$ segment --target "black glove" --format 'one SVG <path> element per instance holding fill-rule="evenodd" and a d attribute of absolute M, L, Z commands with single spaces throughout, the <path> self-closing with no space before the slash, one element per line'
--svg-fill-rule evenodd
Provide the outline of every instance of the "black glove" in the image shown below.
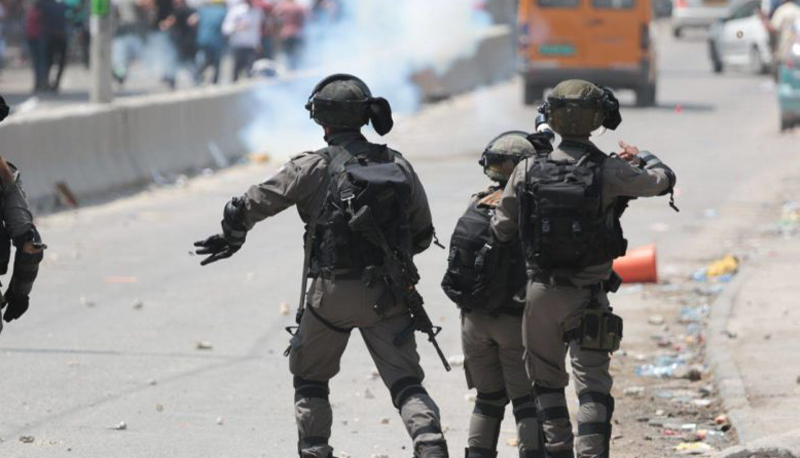
<path fill-rule="evenodd" d="M 211 255 L 201 261 L 201 267 L 219 260 L 229 258 L 241 248 L 241 245 L 234 245 L 229 242 L 223 234 L 216 234 L 204 240 L 195 242 L 193 246 L 197 247 L 196 252 L 197 255 Z"/>
<path fill-rule="evenodd" d="M 202 241 L 195 242 L 194 246 L 197 247 L 196 254 L 201 255 L 209 254 L 210 256 L 201 261 L 201 266 L 223 259 L 230 257 L 241 248 L 246 239 L 247 229 L 241 221 L 241 209 L 243 205 L 243 199 L 235 197 L 225 205 L 223 215 L 223 219 L 221 223 L 223 233 L 212 236 Z"/>
<path fill-rule="evenodd" d="M 18 296 L 14 294 L 12 290 L 9 290 L 4 297 L 1 305 L 0 303 L 0 309 L 7 307 L 3 315 L 3 319 L 7 322 L 20 318 L 29 308 L 29 296 Z"/>

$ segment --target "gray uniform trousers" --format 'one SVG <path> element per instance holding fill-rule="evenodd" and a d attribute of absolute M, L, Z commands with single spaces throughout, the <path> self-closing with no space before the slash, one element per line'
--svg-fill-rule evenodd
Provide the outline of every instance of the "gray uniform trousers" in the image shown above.
<path fill-rule="evenodd" d="M 524 458 L 540 458 L 541 454 L 538 419 L 536 407 L 523 359 L 524 351 L 522 340 L 522 317 L 508 314 L 492 315 L 469 312 L 462 314 L 462 342 L 465 359 L 465 370 L 468 387 L 477 389 L 477 396 L 470 422 L 467 458 L 492 458 L 497 456 L 497 445 L 501 423 L 504 417 L 506 405 L 511 401 L 517 426 L 519 457 Z"/>
<path fill-rule="evenodd" d="M 393 401 L 416 448 L 424 444 L 445 444 L 438 407 L 422 385 L 424 374 L 414 338 L 410 338 L 400 347 L 394 346 L 393 339 L 412 322 L 404 306 L 399 305 L 390 309 L 385 318 L 380 318 L 372 308 L 385 289 L 383 285 L 369 288 L 360 280 L 333 280 L 317 279 L 312 283 L 307 308 L 299 326 L 300 345 L 292 348 L 290 355 L 290 371 L 294 375 L 295 397 L 295 414 L 299 435 L 298 453 L 304 458 L 328 458 L 333 451 L 328 442 L 331 434 L 332 412 L 328 396 L 328 381 L 339 372 L 341 359 L 349 339 L 351 329 L 358 328 L 384 383 L 390 391 Z"/>
<path fill-rule="evenodd" d="M 563 340 L 564 333 L 578 327 L 584 311 L 589 304 L 592 292 L 589 288 L 550 286 L 530 281 L 527 291 L 527 302 L 524 315 L 523 338 L 525 349 L 525 361 L 529 376 L 533 382 L 544 433 L 548 457 L 561 458 L 574 457 L 573 444 L 580 458 L 597 458 L 608 457 L 608 441 L 610 437 L 614 401 L 610 394 L 613 380 L 609 372 L 610 355 L 606 352 L 581 349 L 576 340 L 566 345 Z M 580 409 L 577 416 L 578 426 L 578 436 L 575 442 L 564 391 L 570 380 L 564 364 L 568 351 L 570 356 L 575 387 L 579 399 Z M 599 292 L 597 299 L 601 308 L 608 308 L 608 300 L 605 292 Z"/>

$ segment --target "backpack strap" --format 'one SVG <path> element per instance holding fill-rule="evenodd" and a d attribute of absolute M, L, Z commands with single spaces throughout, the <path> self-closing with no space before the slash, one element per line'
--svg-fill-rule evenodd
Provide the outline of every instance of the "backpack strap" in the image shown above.
<path fill-rule="evenodd" d="M 313 248 L 316 236 L 316 228 L 324 206 L 325 201 L 330 197 L 330 184 L 334 176 L 339 173 L 343 173 L 345 166 L 353 157 L 345 148 L 338 146 L 330 146 L 314 153 L 328 159 L 322 183 L 312 201 L 307 228 L 305 235 L 304 258 L 302 273 L 300 299 L 296 314 L 296 322 L 298 327 L 304 313 L 307 294 L 308 276 Z M 296 326 L 285 328 L 293 336 L 292 343 L 283 354 L 287 357 L 295 343 Z"/>

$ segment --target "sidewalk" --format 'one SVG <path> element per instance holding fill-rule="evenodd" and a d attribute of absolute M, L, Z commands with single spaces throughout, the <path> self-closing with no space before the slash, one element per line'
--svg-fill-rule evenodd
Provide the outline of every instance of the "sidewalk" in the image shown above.
<path fill-rule="evenodd" d="M 747 261 L 739 278 L 716 302 L 708 332 L 708 348 L 719 386 L 732 421 L 739 435 L 741 446 L 723 452 L 720 457 L 734 458 L 754 456 L 800 457 L 800 315 L 800 284 L 798 270 L 800 263 L 800 222 L 794 221 L 792 233 L 764 235 L 759 255 Z"/>

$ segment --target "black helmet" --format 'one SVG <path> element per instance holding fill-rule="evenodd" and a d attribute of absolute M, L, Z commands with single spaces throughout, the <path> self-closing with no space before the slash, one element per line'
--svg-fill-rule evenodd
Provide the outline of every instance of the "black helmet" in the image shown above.
<path fill-rule="evenodd" d="M 367 85 L 360 79 L 355 76 L 347 74 L 333 74 L 319 82 L 313 90 L 305 107 L 310 113 L 310 117 L 323 126 L 338 129 L 358 129 L 370 122 L 377 133 L 383 135 L 389 132 L 393 126 L 390 103 L 385 99 L 373 97 Z"/>
<path fill-rule="evenodd" d="M 547 116 L 549 123 L 555 131 L 563 136 L 579 136 L 588 135 L 601 126 L 614 130 L 622 121 L 619 109 L 619 103 L 610 89 L 581 80 L 567 80 L 558 84 L 547 97 L 547 102 L 540 110 Z"/>
<path fill-rule="evenodd" d="M 502 184 L 506 183 L 510 178 L 511 174 L 516 166 L 523 158 L 533 156 L 537 153 L 534 146 L 527 138 L 529 134 L 522 131 L 509 131 L 501 134 L 493 139 L 486 147 L 479 161 L 479 163 L 483 168 L 486 175 L 492 180 Z"/>

